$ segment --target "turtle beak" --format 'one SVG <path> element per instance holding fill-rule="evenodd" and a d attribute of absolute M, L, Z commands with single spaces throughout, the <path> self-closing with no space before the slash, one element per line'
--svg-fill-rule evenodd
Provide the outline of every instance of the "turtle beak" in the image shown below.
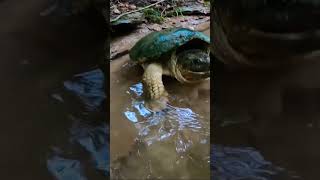
<path fill-rule="evenodd" d="M 183 77 L 189 81 L 194 82 L 192 81 L 196 82 L 208 79 L 209 77 L 210 79 L 210 71 L 202 72 L 195 72 L 191 71 L 187 71 L 183 73 Z"/>

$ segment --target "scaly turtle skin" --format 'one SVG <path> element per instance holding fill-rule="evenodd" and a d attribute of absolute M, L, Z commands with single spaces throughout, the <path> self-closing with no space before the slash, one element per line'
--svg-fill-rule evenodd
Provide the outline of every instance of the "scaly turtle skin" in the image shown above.
<path fill-rule="evenodd" d="M 166 75 L 174 77 L 181 83 L 193 83 L 209 79 L 210 75 L 210 52 L 209 48 L 210 42 L 210 38 L 203 33 L 184 28 L 172 28 L 165 30 L 151 33 L 139 40 L 130 51 L 130 56 L 131 60 L 140 64 L 144 67 L 143 82 L 147 94 L 151 100 L 166 100 L 167 94 L 162 81 L 162 75 Z"/>
<path fill-rule="evenodd" d="M 320 58 L 320 25 L 319 20 L 320 0 L 277 0 L 273 1 L 259 0 L 250 1 L 246 0 L 215 0 L 212 10 L 213 16 L 211 23 L 212 39 L 215 43 L 213 45 L 213 50 L 216 58 L 228 65 L 228 67 L 235 65 L 249 67 L 269 67 L 281 65 L 286 65 L 297 62 L 303 62 L 307 60 L 316 60 Z"/>

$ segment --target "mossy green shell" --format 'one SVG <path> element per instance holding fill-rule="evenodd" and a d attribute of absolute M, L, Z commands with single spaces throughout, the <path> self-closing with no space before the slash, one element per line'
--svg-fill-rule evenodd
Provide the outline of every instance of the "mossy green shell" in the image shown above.
<path fill-rule="evenodd" d="M 195 31 L 189 29 L 183 28 L 173 28 L 157 32 L 153 32 L 140 39 L 130 51 L 130 56 L 131 60 L 141 63 L 148 61 L 159 60 L 162 55 L 169 53 L 183 45 L 192 40 L 197 39 L 201 40 L 205 42 L 209 45 L 210 43 L 210 38 L 206 35 L 201 32 Z"/>

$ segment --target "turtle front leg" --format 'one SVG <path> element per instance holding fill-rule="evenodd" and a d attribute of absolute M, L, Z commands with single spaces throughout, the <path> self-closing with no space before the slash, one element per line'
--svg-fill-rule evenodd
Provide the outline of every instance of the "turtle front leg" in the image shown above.
<path fill-rule="evenodd" d="M 145 88 L 146 94 L 147 95 L 149 99 L 146 103 L 146 106 L 150 109 L 156 111 L 158 111 L 165 108 L 168 100 L 167 95 L 168 97 L 168 94 L 165 89 L 162 79 L 163 71 L 162 64 L 152 63 L 147 65 L 146 64 L 145 70 L 143 76 L 143 83 Z"/>

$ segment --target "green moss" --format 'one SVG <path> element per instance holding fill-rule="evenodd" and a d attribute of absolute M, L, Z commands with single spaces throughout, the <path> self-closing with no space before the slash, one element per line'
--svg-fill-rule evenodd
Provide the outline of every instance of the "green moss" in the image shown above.
<path fill-rule="evenodd" d="M 153 23 L 157 23 L 159 24 L 163 22 L 164 21 L 164 17 L 162 17 L 161 12 L 159 10 L 151 8 L 147 8 L 149 9 L 145 9 L 143 12 L 145 16 L 145 17 L 149 22 Z"/>

